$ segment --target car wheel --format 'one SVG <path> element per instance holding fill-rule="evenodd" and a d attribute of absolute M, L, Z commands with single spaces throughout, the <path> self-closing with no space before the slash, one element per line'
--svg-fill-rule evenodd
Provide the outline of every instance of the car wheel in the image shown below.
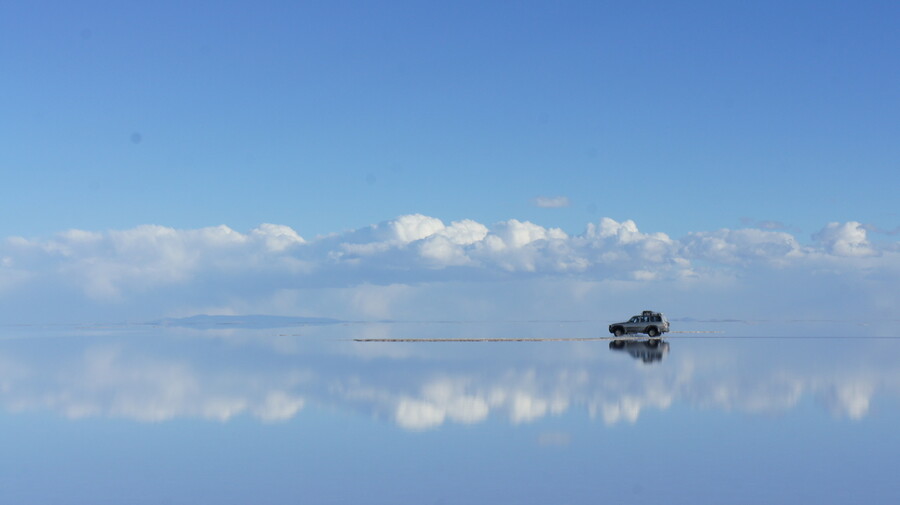
<path fill-rule="evenodd" d="M 659 331 L 655 327 L 651 327 L 648 331 L 648 335 L 651 337 L 655 337 L 659 335 Z"/>
<path fill-rule="evenodd" d="M 621 328 L 616 328 L 614 331 L 614 335 L 617 337 L 621 337 L 624 333 L 623 329 Z"/>

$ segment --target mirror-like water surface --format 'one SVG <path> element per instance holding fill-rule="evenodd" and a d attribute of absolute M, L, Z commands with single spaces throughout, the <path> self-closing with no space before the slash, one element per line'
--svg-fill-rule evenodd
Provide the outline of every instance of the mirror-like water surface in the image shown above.
<path fill-rule="evenodd" d="M 330 321 L 284 326 L 285 321 L 207 321 L 148 325 L 4 327 L 0 344 L 0 427 L 5 455 L 0 461 L 0 502 L 39 503 L 595 503 L 606 500 L 623 503 L 795 503 L 860 503 L 900 494 L 900 485 L 892 476 L 900 444 L 895 434 L 900 394 L 900 339 L 859 323 L 818 321 L 682 322 L 698 333 L 672 333 L 658 345 L 637 340 L 618 342 L 593 338 L 607 334 L 600 322 L 341 323 Z M 358 339 L 463 339 L 555 339 L 551 341 L 450 342 L 362 342 Z"/>

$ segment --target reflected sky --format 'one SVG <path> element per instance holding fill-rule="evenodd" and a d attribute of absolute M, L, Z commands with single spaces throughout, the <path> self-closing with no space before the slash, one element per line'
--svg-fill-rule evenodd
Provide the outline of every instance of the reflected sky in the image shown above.
<path fill-rule="evenodd" d="M 857 322 L 786 321 L 680 322 L 678 327 L 703 333 L 672 334 L 663 342 L 594 340 L 511 342 L 359 342 L 354 339 L 528 338 L 583 339 L 605 337 L 601 322 L 346 323 L 330 321 L 279 327 L 254 321 L 168 322 L 164 324 L 72 327 L 15 326 L 0 329 L 0 413 L 5 451 L 0 487 L 11 497 L 52 503 L 107 502 L 187 503 L 199 500 L 232 503 L 294 503 L 301 499 L 324 503 L 472 503 L 596 503 L 599 498 L 636 503 L 658 502 L 662 494 L 699 501 L 789 502 L 814 498 L 823 503 L 847 503 L 895 495 L 900 488 L 886 473 L 900 447 L 893 433 L 900 396 L 900 340 Z M 850 490 L 848 479 L 866 484 Z"/>

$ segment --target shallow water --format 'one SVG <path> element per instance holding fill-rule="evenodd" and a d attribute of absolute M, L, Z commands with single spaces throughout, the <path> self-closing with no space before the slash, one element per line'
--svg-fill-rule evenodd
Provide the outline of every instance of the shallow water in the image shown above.
<path fill-rule="evenodd" d="M 845 503 L 884 502 L 900 494 L 893 470 L 900 452 L 896 428 L 900 415 L 900 338 L 888 329 L 844 321 L 673 321 L 673 329 L 703 333 L 672 333 L 657 347 L 636 340 L 619 345 L 606 341 L 605 323 L 597 321 L 332 323 L 286 325 L 286 321 L 212 321 L 196 324 L 12 326 L 0 328 L 0 426 L 4 455 L 0 460 L 0 503 L 15 503 L 647 503 Z M 555 339 L 551 341 L 452 342 L 363 342 L 358 339 Z"/>

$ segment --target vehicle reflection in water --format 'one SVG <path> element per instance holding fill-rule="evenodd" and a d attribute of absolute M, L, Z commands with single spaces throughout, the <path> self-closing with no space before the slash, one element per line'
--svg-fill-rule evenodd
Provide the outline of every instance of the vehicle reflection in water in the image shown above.
<path fill-rule="evenodd" d="M 669 351 L 669 343 L 660 339 L 637 340 L 631 339 L 618 339 L 610 342 L 609 348 L 614 351 L 625 351 L 634 358 L 648 364 L 662 361 Z"/>

